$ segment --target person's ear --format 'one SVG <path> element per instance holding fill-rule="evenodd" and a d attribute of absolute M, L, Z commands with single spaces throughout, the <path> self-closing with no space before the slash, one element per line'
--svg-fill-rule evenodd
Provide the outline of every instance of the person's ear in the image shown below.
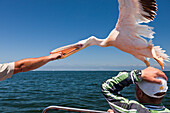
<path fill-rule="evenodd" d="M 140 98 L 142 98 L 144 95 L 143 91 L 141 89 L 137 90 L 140 92 L 138 93 Z"/>

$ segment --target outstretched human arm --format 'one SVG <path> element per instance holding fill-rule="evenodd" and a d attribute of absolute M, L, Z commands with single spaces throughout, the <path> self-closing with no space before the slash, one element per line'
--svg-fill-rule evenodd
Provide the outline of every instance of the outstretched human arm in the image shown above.
<path fill-rule="evenodd" d="M 8 78 L 11 78 L 13 74 L 15 74 L 20 72 L 24 72 L 36 69 L 42 66 L 50 61 L 57 59 L 63 58 L 62 57 L 62 53 L 60 51 L 59 53 L 55 53 L 48 56 L 45 56 L 37 58 L 30 58 L 24 59 L 14 62 L 7 63 L 1 64 L 0 65 L 0 81 L 2 81 Z"/>
<path fill-rule="evenodd" d="M 123 88 L 135 83 L 138 82 L 142 79 L 142 80 L 146 80 L 151 82 L 160 83 L 160 81 L 158 80 L 154 80 L 159 76 L 165 78 L 167 81 L 167 78 L 165 74 L 161 71 L 157 69 L 152 67 L 149 67 L 143 70 L 142 71 L 141 79 L 140 79 L 140 76 L 138 79 L 138 71 L 134 70 L 129 73 L 130 72 L 121 72 L 115 77 L 111 77 L 113 78 L 109 79 L 102 84 L 101 89 L 102 87 L 102 92 L 112 109 L 117 113 L 118 112 L 127 112 L 131 111 L 135 112 L 139 109 L 144 110 L 141 112 L 145 112 L 147 113 L 147 109 L 144 108 L 141 104 L 136 101 L 132 101 L 125 98 L 120 94 L 120 91 L 124 89 Z"/>
<path fill-rule="evenodd" d="M 45 56 L 37 58 L 30 58 L 24 59 L 14 62 L 15 64 L 14 68 L 14 72 L 13 74 L 19 73 L 20 72 L 24 72 L 36 69 L 44 65 L 50 61 L 52 61 L 58 59 L 62 57 L 62 53 L 61 52 L 59 53 L 50 54 L 49 56 Z"/>

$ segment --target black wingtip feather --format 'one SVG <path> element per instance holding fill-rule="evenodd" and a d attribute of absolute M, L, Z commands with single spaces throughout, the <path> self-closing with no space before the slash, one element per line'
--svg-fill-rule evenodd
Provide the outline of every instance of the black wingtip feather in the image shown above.
<path fill-rule="evenodd" d="M 149 15 L 141 14 L 141 15 L 147 19 L 152 21 L 153 20 L 154 20 L 156 13 L 155 12 L 157 11 L 157 7 L 156 0 L 139 0 L 139 2 L 140 2 L 143 9 L 143 11 L 147 12 Z"/>

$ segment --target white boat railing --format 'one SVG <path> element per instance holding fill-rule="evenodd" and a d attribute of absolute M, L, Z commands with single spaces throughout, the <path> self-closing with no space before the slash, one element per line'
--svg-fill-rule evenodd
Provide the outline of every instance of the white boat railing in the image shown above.
<path fill-rule="evenodd" d="M 57 106 L 50 106 L 46 108 L 45 108 L 42 113 L 45 113 L 49 110 L 61 110 L 68 111 L 77 112 L 82 113 L 80 112 L 89 113 L 109 113 L 105 111 L 102 111 L 93 110 L 85 109 L 73 108 L 69 107 Z"/>

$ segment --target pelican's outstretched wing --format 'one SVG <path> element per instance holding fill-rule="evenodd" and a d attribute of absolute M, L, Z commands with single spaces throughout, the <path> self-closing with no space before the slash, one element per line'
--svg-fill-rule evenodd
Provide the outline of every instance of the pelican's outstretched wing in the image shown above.
<path fill-rule="evenodd" d="M 116 27 L 116 29 L 120 29 L 128 33 L 131 33 L 128 35 L 130 35 L 134 38 L 139 38 L 143 39 L 139 36 L 141 36 L 152 39 L 153 37 L 154 32 L 152 31 L 152 27 L 150 27 L 146 25 L 140 25 L 140 23 L 147 23 L 153 20 L 154 20 L 156 13 L 155 13 L 157 10 L 157 5 L 155 0 L 118 0 L 119 2 L 119 18 Z"/>
<path fill-rule="evenodd" d="M 150 26 L 139 24 L 142 23 L 147 23 L 154 20 L 156 14 L 157 8 L 156 0 L 118 0 L 119 2 L 119 18 L 116 26 L 116 30 L 122 33 L 124 37 L 122 38 L 127 38 L 127 37 L 132 40 L 130 41 L 133 42 L 133 39 L 137 38 L 142 40 L 145 41 L 148 46 L 145 49 L 148 47 L 150 48 L 149 51 L 146 52 L 145 55 L 139 54 L 135 54 L 135 57 L 141 60 L 140 58 L 148 57 L 149 56 L 149 58 L 153 58 L 161 65 L 162 69 L 164 68 L 163 66 L 164 60 L 168 61 L 170 60 L 168 55 L 166 53 L 165 55 L 165 50 L 161 50 L 163 49 L 159 47 L 161 46 L 153 46 L 153 45 L 150 40 L 148 43 L 143 37 L 151 39 L 155 37 L 153 36 L 154 32 L 152 31 L 152 27 L 148 27 Z M 142 41 L 138 41 L 138 44 L 135 45 L 137 45 L 141 44 L 143 46 Z M 137 51 L 142 50 L 142 48 L 137 48 Z M 148 55 L 151 53 L 152 55 Z M 128 52 L 131 54 L 133 53 Z M 135 46 L 133 47 L 138 47 L 136 46 Z M 146 62 L 146 61 L 147 60 L 143 61 Z M 131 44 L 130 42 L 129 45 Z"/>

